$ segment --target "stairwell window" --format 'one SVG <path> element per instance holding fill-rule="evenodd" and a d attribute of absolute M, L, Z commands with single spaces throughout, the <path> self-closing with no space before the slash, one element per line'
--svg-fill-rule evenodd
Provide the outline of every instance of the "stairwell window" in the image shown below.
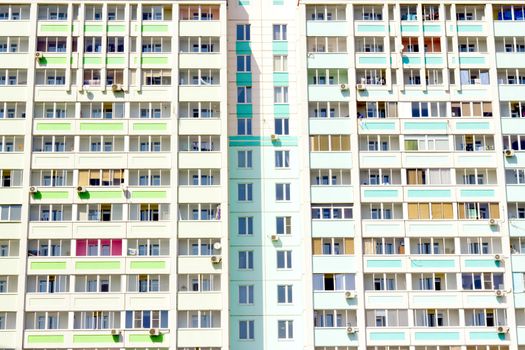
<path fill-rule="evenodd" d="M 281 86 L 277 87 L 274 87 L 274 103 L 282 104 L 284 103 L 288 103 L 289 99 L 288 92 L 288 87 L 286 86 Z"/>
<path fill-rule="evenodd" d="M 238 234 L 241 235 L 253 235 L 253 217 L 239 217 L 238 220 Z"/>

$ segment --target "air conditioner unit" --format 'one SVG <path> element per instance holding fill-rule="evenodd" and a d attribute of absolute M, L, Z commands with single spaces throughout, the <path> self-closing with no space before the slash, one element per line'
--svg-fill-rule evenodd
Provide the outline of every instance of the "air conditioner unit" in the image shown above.
<path fill-rule="evenodd" d="M 43 53 L 39 51 L 38 51 L 36 52 L 35 53 L 35 57 L 34 55 L 35 59 L 39 60 L 37 59 L 43 58 Z"/>
<path fill-rule="evenodd" d="M 515 154 L 514 150 L 510 149 L 505 149 L 504 152 L 505 157 L 513 157 Z"/>
<path fill-rule="evenodd" d="M 509 327 L 505 326 L 498 326 L 497 328 L 497 332 L 500 333 L 508 333 L 509 331 Z"/>
<path fill-rule="evenodd" d="M 137 250 L 134 248 L 128 248 L 128 255 L 133 256 L 135 256 L 137 254 Z"/>
<path fill-rule="evenodd" d="M 156 328 L 151 328 L 153 329 L 149 329 L 149 335 L 152 336 L 159 336 L 161 334 L 160 329 Z"/>
<path fill-rule="evenodd" d="M 357 328 L 353 327 L 347 327 L 347 333 L 350 334 L 355 334 L 357 332 Z"/>
<path fill-rule="evenodd" d="M 77 186 L 77 192 L 82 192 L 80 193 L 87 192 L 87 189 L 83 186 Z"/>
<path fill-rule="evenodd" d="M 31 193 L 35 193 L 38 192 L 38 188 L 35 186 L 30 186 L 29 188 L 29 192 Z"/>
<path fill-rule="evenodd" d="M 111 89 L 114 92 L 119 92 L 123 91 L 123 88 L 121 84 L 112 84 Z"/>
<path fill-rule="evenodd" d="M 494 257 L 494 258 L 496 261 L 500 261 L 504 259 L 503 258 L 500 254 L 496 254 Z"/>
<path fill-rule="evenodd" d="M 356 87 L 357 90 L 360 91 L 361 91 L 366 89 L 364 84 L 357 84 Z"/>
<path fill-rule="evenodd" d="M 271 234 L 271 240 L 273 241 L 277 241 L 279 240 L 279 236 L 277 234 L 273 234 L 272 236 Z"/>
<path fill-rule="evenodd" d="M 211 261 L 213 264 L 217 264 L 221 262 L 222 261 L 222 257 L 220 256 L 214 255 L 212 256 L 211 257 Z"/>
<path fill-rule="evenodd" d="M 271 141 L 277 141 L 278 139 L 278 135 L 275 134 L 271 134 Z"/>
<path fill-rule="evenodd" d="M 347 84 L 342 83 L 342 84 L 339 85 L 341 91 L 347 90 L 349 89 Z"/>
<path fill-rule="evenodd" d="M 496 219 L 492 218 L 490 219 L 489 220 L 489 224 L 492 225 L 496 225 L 497 223 Z"/>
<path fill-rule="evenodd" d="M 350 291 L 346 291 L 345 294 L 345 298 L 349 299 L 354 298 L 356 297 L 354 296 L 356 296 L 354 292 Z"/>
<path fill-rule="evenodd" d="M 122 332 L 120 329 L 111 329 L 111 335 L 120 335 Z"/>
<path fill-rule="evenodd" d="M 218 250 L 219 250 L 223 247 L 222 246 L 220 242 L 215 242 L 213 245 L 213 249 Z"/>
<path fill-rule="evenodd" d="M 502 290 L 496 290 L 495 293 L 497 297 L 501 297 L 504 296 L 505 292 Z"/>

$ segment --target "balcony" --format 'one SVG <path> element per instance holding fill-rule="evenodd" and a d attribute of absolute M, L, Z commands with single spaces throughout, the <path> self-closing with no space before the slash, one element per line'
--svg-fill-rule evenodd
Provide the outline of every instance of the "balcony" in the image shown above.
<path fill-rule="evenodd" d="M 346 21 L 333 20 L 327 21 L 314 21 L 308 20 L 306 23 L 306 36 L 346 36 L 348 29 L 348 22 Z"/>
<path fill-rule="evenodd" d="M 400 168 L 402 160 L 401 159 L 401 152 L 359 152 L 360 162 L 360 166 L 363 168 Z"/>
<path fill-rule="evenodd" d="M 347 298 L 345 294 L 347 291 L 314 291 L 313 296 L 314 309 L 343 309 L 356 308 L 359 300 L 363 300 L 361 296 L 357 296 L 353 298 Z"/>
<path fill-rule="evenodd" d="M 398 202 L 403 200 L 403 192 L 401 186 L 389 185 L 383 186 L 361 186 L 361 197 L 363 201 L 370 202 Z"/>
<path fill-rule="evenodd" d="M 348 333 L 347 327 L 324 328 L 320 327 L 315 327 L 314 332 L 315 346 L 328 346 L 332 347 L 337 346 L 358 346 L 358 341 L 359 333 Z"/>
<path fill-rule="evenodd" d="M 339 236 L 344 237 L 353 237 L 355 234 L 355 227 L 354 220 L 312 220 L 312 237 L 322 237 L 327 235 L 327 233 L 332 233 L 331 236 L 335 233 Z"/>
<path fill-rule="evenodd" d="M 172 302 L 170 293 L 166 292 L 135 293 L 127 292 L 124 296 L 125 300 L 125 304 L 128 309 L 139 310 L 167 310 L 171 308 Z"/>
<path fill-rule="evenodd" d="M 220 291 L 215 292 L 203 292 L 199 293 L 189 292 L 179 292 L 177 300 L 178 300 L 178 309 L 181 310 L 221 310 L 223 306 L 222 303 L 222 295 Z"/>
<path fill-rule="evenodd" d="M 320 102 L 328 101 L 347 101 L 350 95 L 350 89 L 346 90 L 342 90 L 339 85 L 334 85 L 332 86 L 328 85 L 322 86 L 324 85 L 308 85 L 308 101 L 322 101 Z"/>
<path fill-rule="evenodd" d="M 218 152 L 179 152 L 179 168 L 189 169 L 208 168 L 221 168 L 223 153 L 216 151 Z"/>
<path fill-rule="evenodd" d="M 218 21 L 179 21 L 179 36 L 192 36 L 215 37 L 219 37 L 223 34 L 222 29 L 222 22 Z"/>
<path fill-rule="evenodd" d="M 370 290 L 365 292 L 364 301 L 368 308 L 375 309 L 382 309 L 386 308 L 395 309 L 409 309 L 409 301 L 408 294 L 404 291 L 386 291 L 388 290 L 378 291 Z"/>
<path fill-rule="evenodd" d="M 351 118 L 309 118 L 309 130 L 310 134 L 337 134 L 344 130 L 352 130 L 354 122 Z"/>
<path fill-rule="evenodd" d="M 405 232 L 405 226 L 403 220 L 362 220 L 362 224 L 363 236 L 377 236 L 396 237 L 403 236 Z"/>
<path fill-rule="evenodd" d="M 314 255 L 312 259 L 313 259 L 313 273 L 345 273 L 356 272 L 357 268 L 356 263 L 356 257 L 349 255 Z"/>
<path fill-rule="evenodd" d="M 179 186 L 179 197 L 177 201 L 185 203 L 207 203 L 205 202 L 219 203 L 222 201 L 223 193 L 223 187 L 219 186 Z"/>
<path fill-rule="evenodd" d="M 186 118 L 182 119 L 179 119 L 179 128 L 178 133 L 181 135 L 221 135 L 221 120 L 217 118 L 201 118 L 197 119 L 193 118 Z"/>
<path fill-rule="evenodd" d="M 196 86 L 184 85 L 179 87 L 179 101 L 195 102 L 202 101 L 203 96 L 206 96 L 206 100 L 213 102 L 217 101 L 221 101 L 221 98 L 225 97 L 225 92 L 222 90 L 226 90 L 220 85 L 208 86 Z"/>
<path fill-rule="evenodd" d="M 136 169 L 155 168 L 171 168 L 172 164 L 171 161 L 173 155 L 169 152 L 129 152 L 128 157 L 128 167 Z M 114 168 L 115 166 L 111 167 Z"/>
<path fill-rule="evenodd" d="M 183 329 L 179 328 L 177 331 L 177 345 L 180 347 L 216 347 L 220 348 L 223 344 L 223 329 L 219 328 L 189 328 Z"/>
<path fill-rule="evenodd" d="M 308 68 L 321 68 L 349 68 L 349 62 L 348 53 L 345 52 L 341 53 L 314 52 L 313 52 L 308 54 L 307 63 Z"/>
<path fill-rule="evenodd" d="M 1 154 L 0 161 L 0 168 L 5 169 L 9 169 L 13 167 L 13 164 L 24 164 L 24 155 L 25 154 L 16 152 L 8 153 L 6 152 Z"/>
<path fill-rule="evenodd" d="M 199 274 L 221 273 L 224 262 L 216 263 L 212 263 L 211 256 L 178 256 L 178 274 Z"/>
<path fill-rule="evenodd" d="M 206 221 L 196 221 L 190 220 L 186 221 L 178 221 L 178 238 L 219 238 L 223 235 L 222 228 L 223 224 L 219 221 L 214 221 L 210 220 Z"/>
<path fill-rule="evenodd" d="M 310 152 L 310 168 L 317 169 L 350 169 L 352 166 L 352 156 L 351 152 Z"/>
<path fill-rule="evenodd" d="M 349 203 L 353 202 L 353 186 L 338 185 L 334 185 L 326 186 L 311 186 L 311 202 L 320 203 Z"/>
<path fill-rule="evenodd" d="M 36 152 L 32 154 L 32 167 L 36 169 L 73 169 L 75 166 L 75 158 L 73 152 L 61 152 L 51 153 L 42 152 L 36 153 Z"/>
<path fill-rule="evenodd" d="M 189 68 L 196 69 L 200 68 L 215 69 L 221 69 L 222 63 L 224 56 L 220 53 L 179 53 L 179 68 Z"/>

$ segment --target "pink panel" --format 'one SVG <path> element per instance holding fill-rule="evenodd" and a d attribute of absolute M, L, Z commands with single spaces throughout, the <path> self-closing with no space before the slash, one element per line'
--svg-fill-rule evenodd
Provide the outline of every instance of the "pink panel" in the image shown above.
<path fill-rule="evenodd" d="M 76 243 L 76 256 L 86 256 L 87 247 L 86 246 L 86 240 L 77 240 Z"/>
<path fill-rule="evenodd" d="M 111 253 L 112 256 L 121 256 L 122 254 L 122 240 L 120 239 L 116 240 L 112 240 L 112 244 Z"/>

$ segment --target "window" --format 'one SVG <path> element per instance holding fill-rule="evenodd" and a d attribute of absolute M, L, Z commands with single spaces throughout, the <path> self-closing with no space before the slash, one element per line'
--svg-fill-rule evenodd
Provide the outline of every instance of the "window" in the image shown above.
<path fill-rule="evenodd" d="M 413 220 L 438 220 L 442 219 L 449 220 L 453 219 L 453 203 L 408 203 L 408 219 Z"/>
<path fill-rule="evenodd" d="M 291 200 L 290 189 L 290 185 L 289 183 L 283 184 L 278 183 L 275 187 L 276 189 L 276 201 L 289 201 Z"/>
<path fill-rule="evenodd" d="M 407 169 L 407 185 L 436 185 L 451 184 L 450 169 L 441 169 Z"/>
<path fill-rule="evenodd" d="M 278 339 L 293 339 L 293 321 L 291 320 L 278 320 Z"/>
<path fill-rule="evenodd" d="M 280 135 L 289 135 L 289 119 L 287 118 L 277 118 L 274 120 L 275 130 L 275 134 Z"/>
<path fill-rule="evenodd" d="M 286 150 L 287 151 L 275 151 L 275 167 L 278 168 L 289 168 L 290 166 L 290 151 Z"/>
<path fill-rule="evenodd" d="M 350 255 L 354 254 L 354 242 L 353 238 L 325 238 L 312 238 L 312 249 L 313 255 Z"/>
<path fill-rule="evenodd" d="M 284 72 L 288 71 L 287 55 L 276 55 L 274 56 L 273 57 L 273 71 L 276 72 Z"/>
<path fill-rule="evenodd" d="M 238 118 L 237 121 L 237 135 L 252 135 L 252 119 L 250 118 Z"/>
<path fill-rule="evenodd" d="M 281 86 L 277 87 L 274 87 L 274 103 L 288 103 L 288 87 L 286 86 Z"/>
<path fill-rule="evenodd" d="M 126 329 L 140 329 L 163 328 L 168 328 L 168 311 L 163 310 L 161 311 L 148 311 L 150 310 L 144 311 L 137 310 L 135 311 L 126 311 Z"/>
<path fill-rule="evenodd" d="M 0 205 L 0 222 L 9 221 L 20 221 L 21 219 L 21 205 Z"/>
<path fill-rule="evenodd" d="M 240 103 L 252 103 L 252 87 L 247 86 L 237 87 L 237 102 Z"/>
<path fill-rule="evenodd" d="M 251 168 L 252 166 L 252 153 L 251 149 L 250 151 L 245 150 L 243 151 L 239 151 L 237 152 L 238 164 L 237 164 L 239 168 Z"/>
<path fill-rule="evenodd" d="M 350 151 L 350 135 L 311 135 L 310 138 L 310 152 L 338 152 L 342 151 L 345 152 Z"/>
<path fill-rule="evenodd" d="M 502 273 L 477 272 L 475 273 L 462 273 L 462 286 L 463 290 L 488 290 L 505 289 L 503 275 Z"/>
<path fill-rule="evenodd" d="M 279 304 L 289 304 L 293 302 L 293 286 L 291 285 L 278 285 L 277 288 L 277 300 Z"/>
<path fill-rule="evenodd" d="M 446 102 L 412 102 L 412 117 L 447 117 L 446 106 Z"/>
<path fill-rule="evenodd" d="M 241 235 L 253 235 L 253 217 L 239 217 L 238 220 L 238 234 Z"/>
<path fill-rule="evenodd" d="M 239 304 L 253 304 L 254 302 L 254 286 L 252 285 L 242 285 L 240 286 L 239 287 Z"/>
<path fill-rule="evenodd" d="M 238 268 L 241 269 L 253 269 L 253 251 L 239 251 L 238 254 Z"/>
<path fill-rule="evenodd" d="M 313 291 L 334 291 L 336 290 L 343 291 L 355 290 L 355 274 L 333 274 L 328 273 L 324 274 L 313 274 Z"/>
<path fill-rule="evenodd" d="M 239 322 L 239 339 L 244 340 L 253 340 L 254 338 L 254 320 L 242 320 L 240 321 Z"/>
<path fill-rule="evenodd" d="M 276 252 L 277 258 L 277 268 L 280 269 L 291 269 L 292 267 L 292 251 L 288 250 L 284 250 L 282 251 L 278 251 Z"/>
<path fill-rule="evenodd" d="M 405 151 L 445 151 L 449 150 L 449 143 L 448 136 L 444 135 L 406 135 L 405 138 Z"/>
<path fill-rule="evenodd" d="M 238 55 L 237 58 L 237 72 L 251 72 L 251 56 L 249 55 Z"/>
<path fill-rule="evenodd" d="M 289 216 L 280 216 L 276 217 L 276 234 L 291 234 L 291 217 Z"/>
<path fill-rule="evenodd" d="M 312 204 L 311 211 L 311 215 L 313 220 L 348 220 L 353 218 L 353 208 L 351 204 L 328 204 L 318 205 Z"/>
<path fill-rule="evenodd" d="M 236 40 L 239 41 L 250 41 L 250 24 L 238 24 L 236 30 Z"/>
<path fill-rule="evenodd" d="M 238 184 L 238 201 L 252 201 L 253 199 L 253 184 L 249 183 L 247 184 Z"/>
<path fill-rule="evenodd" d="M 285 24 L 277 24 L 273 25 L 273 40 L 276 41 L 286 41 L 287 39 L 287 25 Z"/>

